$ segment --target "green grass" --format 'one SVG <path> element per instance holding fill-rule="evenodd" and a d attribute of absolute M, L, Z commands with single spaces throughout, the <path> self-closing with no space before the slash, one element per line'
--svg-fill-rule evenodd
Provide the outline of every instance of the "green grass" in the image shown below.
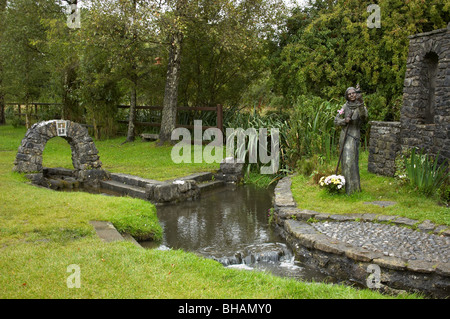
<path fill-rule="evenodd" d="M 371 213 L 379 215 L 393 215 L 405 217 L 422 221 L 427 219 L 438 224 L 450 225 L 450 212 L 449 208 L 439 205 L 437 198 L 423 195 L 403 184 L 398 180 L 394 178 L 381 176 L 368 172 L 367 168 L 368 152 L 362 152 L 360 159 L 360 175 L 362 192 L 356 193 L 349 196 L 343 193 L 335 195 L 330 194 L 316 184 L 309 178 L 302 175 L 297 175 L 292 178 L 292 190 L 293 196 L 299 208 L 312 210 L 325 213 L 336 214 L 363 213 Z M 364 204 L 373 201 L 393 201 L 397 203 L 392 206 L 384 207 Z"/>
<path fill-rule="evenodd" d="M 392 298 L 369 290 L 360 290 L 346 286 L 314 283 L 310 284 L 295 280 L 276 277 L 266 273 L 242 271 L 225 268 L 218 263 L 180 250 L 163 251 L 140 248 L 129 242 L 104 243 L 96 236 L 89 220 L 109 220 L 121 231 L 129 231 L 136 235 L 152 233 L 156 239 L 161 236 L 161 229 L 156 219 L 155 207 L 151 203 L 137 199 L 122 197 L 111 197 L 82 193 L 62 193 L 30 185 L 24 176 L 12 172 L 13 162 L 20 142 L 26 131 L 22 128 L 15 129 L 10 126 L 0 126 L 0 258 L 1 262 L 0 279 L 0 298 L 216 298 L 321 298 L 363 299 Z M 151 144 L 138 142 L 131 144 L 120 145 L 121 139 L 96 142 L 105 168 L 113 171 L 139 175 L 150 178 L 167 179 L 213 168 L 210 164 L 174 165 L 168 161 L 169 148 L 158 148 Z M 70 151 L 62 140 L 55 139 L 50 141 L 45 151 L 45 165 L 71 167 Z M 72 264 L 80 265 L 81 288 L 68 289 L 67 284 L 67 267 Z M 397 298 L 419 298 L 415 295 L 403 295 Z"/>
<path fill-rule="evenodd" d="M 375 292 L 367 290 L 357 290 L 348 286 L 321 284 L 310 284 L 281 278 L 259 272 L 251 272 L 228 269 L 213 260 L 199 258 L 193 254 L 177 250 L 171 251 L 145 250 L 137 247 L 130 243 L 102 243 L 95 239 L 88 238 L 69 242 L 65 244 L 58 243 L 22 244 L 2 248 L 0 252 L 2 259 L 2 271 L 0 277 L 0 297 L 5 298 L 183 298 L 209 298 L 220 299 L 243 298 L 282 298 L 327 299 L 331 298 L 352 299 L 367 299 L 388 298 Z M 68 275 L 67 266 L 75 264 L 80 267 L 81 289 L 69 289 L 66 284 Z M 412 296 L 402 296 L 407 299 Z"/>
<path fill-rule="evenodd" d="M 194 147 L 191 147 L 191 163 L 174 163 L 171 158 L 172 146 L 157 146 L 155 142 L 144 142 L 137 138 L 135 142 L 122 144 L 124 137 L 107 140 L 94 141 L 99 152 L 99 156 L 103 164 L 103 169 L 115 173 L 120 173 L 136 175 L 145 178 L 160 180 L 165 180 L 188 175 L 194 173 L 205 171 L 213 171 L 219 169 L 219 163 L 214 163 L 210 164 L 204 163 L 194 163 Z M 59 137 L 49 140 L 44 150 L 43 157 L 43 167 L 56 167 L 73 168 L 71 156 L 71 150 L 69 144 L 62 138 Z"/>

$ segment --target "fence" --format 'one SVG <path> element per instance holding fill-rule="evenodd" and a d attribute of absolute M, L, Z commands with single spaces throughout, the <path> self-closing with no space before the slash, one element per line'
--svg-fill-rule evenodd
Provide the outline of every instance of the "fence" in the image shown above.
<path fill-rule="evenodd" d="M 32 113 L 28 114 L 28 110 L 25 110 L 25 113 L 22 113 L 22 108 L 26 108 L 27 106 L 23 103 L 13 102 L 9 102 L 4 105 L 17 106 L 17 112 L 14 112 L 14 115 L 21 117 L 22 116 L 29 116 L 34 118 L 38 118 L 38 107 L 41 106 L 60 106 L 64 105 L 60 103 L 45 103 L 33 102 L 28 104 L 28 107 L 31 107 L 31 112 Z M 34 115 L 33 113 L 34 110 Z"/>
<path fill-rule="evenodd" d="M 203 126 L 202 129 L 205 130 L 209 128 L 219 128 L 223 133 L 223 108 L 220 104 L 215 107 L 177 107 L 177 123 L 178 121 L 178 111 L 212 111 L 217 113 L 216 118 L 216 126 Z M 162 111 L 163 107 L 161 106 L 136 106 L 136 110 L 145 110 Z M 158 122 L 142 122 L 136 121 L 135 124 L 137 126 L 143 126 L 160 127 L 162 123 Z M 192 129 L 194 128 L 194 125 L 180 124 L 176 124 L 176 127 Z M 118 105 L 118 108 L 124 109 L 128 109 L 131 107 L 128 105 Z M 117 122 L 127 124 L 128 121 L 123 120 Z"/>
<path fill-rule="evenodd" d="M 209 128 L 219 128 L 223 133 L 223 108 L 220 104 L 215 107 L 177 107 L 177 123 L 178 121 L 178 111 L 209 111 L 216 112 L 216 126 L 202 126 L 202 129 L 205 130 Z M 31 112 L 25 111 L 25 113 L 22 113 L 22 108 L 26 107 L 24 103 L 12 102 L 4 104 L 12 106 L 17 106 L 17 112 L 14 112 L 15 115 L 20 117 L 23 116 L 29 116 L 34 118 L 38 118 L 38 107 L 45 106 L 61 106 L 64 104 L 58 103 L 45 103 L 33 102 L 28 104 L 28 107 L 32 106 Z M 141 126 L 160 127 L 162 123 L 158 122 L 146 122 L 136 121 L 135 124 L 137 126 Z M 143 110 L 162 111 L 163 107 L 161 106 L 136 106 L 136 110 Z M 179 127 L 193 129 L 195 125 L 180 124 L 176 124 L 177 129 Z M 131 107 L 128 105 L 116 105 L 120 109 L 128 109 Z M 128 124 L 128 121 L 124 120 L 119 120 L 118 123 Z"/>

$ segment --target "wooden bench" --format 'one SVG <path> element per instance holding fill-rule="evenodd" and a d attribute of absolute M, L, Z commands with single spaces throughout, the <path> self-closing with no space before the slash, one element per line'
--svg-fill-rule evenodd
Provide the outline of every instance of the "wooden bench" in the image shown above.
<path fill-rule="evenodd" d="M 152 134 L 144 133 L 140 135 L 143 141 L 154 141 L 159 139 L 159 134 Z"/>

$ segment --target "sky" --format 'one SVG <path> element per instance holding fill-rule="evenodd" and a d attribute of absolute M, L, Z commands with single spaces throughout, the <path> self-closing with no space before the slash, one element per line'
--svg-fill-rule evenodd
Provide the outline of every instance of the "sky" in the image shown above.
<path fill-rule="evenodd" d="M 285 3 L 290 7 L 292 7 L 296 5 L 304 6 L 307 2 L 307 0 L 284 0 Z"/>

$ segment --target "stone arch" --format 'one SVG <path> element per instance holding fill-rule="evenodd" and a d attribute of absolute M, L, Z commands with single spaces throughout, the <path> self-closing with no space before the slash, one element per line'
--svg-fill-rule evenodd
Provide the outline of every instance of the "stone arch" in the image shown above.
<path fill-rule="evenodd" d="M 49 139 L 59 136 L 63 138 L 69 143 L 72 153 L 72 160 L 75 171 L 84 171 L 94 169 L 100 169 L 102 164 L 99 159 L 98 152 L 93 140 L 89 135 L 87 129 L 79 124 L 71 121 L 58 120 L 42 121 L 35 124 L 28 130 L 19 147 L 14 164 L 14 171 L 25 173 L 39 172 L 40 174 L 43 170 L 42 163 L 42 157 L 45 146 Z"/>
<path fill-rule="evenodd" d="M 424 55 L 422 70 L 421 75 L 424 79 L 423 86 L 423 95 L 425 99 L 424 107 L 422 117 L 425 124 L 434 124 L 435 106 L 436 81 L 437 77 L 439 58 L 438 54 L 433 51 L 429 51 Z"/>
<path fill-rule="evenodd" d="M 416 113 L 418 124 L 435 124 L 435 115 L 436 107 L 438 107 L 436 95 L 439 88 L 443 86 L 441 79 L 445 77 L 446 66 L 443 64 L 448 53 L 442 45 L 441 41 L 432 38 L 432 32 L 430 32 L 431 37 L 416 38 L 412 39 L 418 42 L 413 46 L 416 52 L 416 61 L 409 66 L 415 65 L 417 69 L 418 80 L 419 84 L 417 93 L 416 102 L 418 107 Z"/>

